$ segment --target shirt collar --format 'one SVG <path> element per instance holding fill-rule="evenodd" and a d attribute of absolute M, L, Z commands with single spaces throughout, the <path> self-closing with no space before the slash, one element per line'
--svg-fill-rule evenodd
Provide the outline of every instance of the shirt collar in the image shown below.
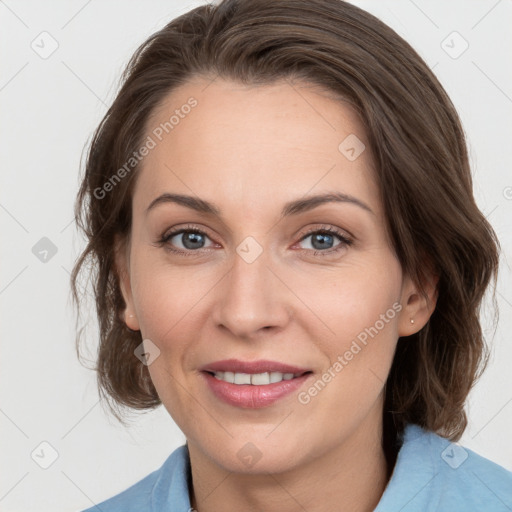
<path fill-rule="evenodd" d="M 175 450 L 168 458 L 165 462 L 152 490 L 151 503 L 151 512 L 158 512 L 168 510 L 189 511 L 191 508 L 189 496 L 189 482 L 191 471 L 189 453 L 186 445 L 182 445 Z"/>
<path fill-rule="evenodd" d="M 406 424 L 403 436 L 403 442 L 398 454 L 393 472 L 382 496 L 374 512 L 381 512 L 403 508 L 408 502 L 413 500 L 430 482 L 436 475 L 435 466 L 431 453 L 432 438 L 434 434 L 415 424 Z"/>
<path fill-rule="evenodd" d="M 409 424 L 404 428 L 403 443 L 399 451 L 393 472 L 375 512 L 391 510 L 390 506 L 396 507 L 396 494 L 402 494 L 405 480 L 409 483 L 411 492 L 410 500 L 414 499 L 414 492 L 418 493 L 435 476 L 432 460 L 423 460 L 418 465 L 417 454 L 418 450 L 425 449 L 422 445 L 430 443 L 430 438 L 427 431 L 414 424 Z M 189 511 L 191 508 L 189 496 L 189 484 L 191 477 L 190 459 L 187 445 L 182 445 L 173 452 L 165 462 L 153 488 L 152 495 L 152 512 L 158 512 L 164 510 L 178 510 Z"/>

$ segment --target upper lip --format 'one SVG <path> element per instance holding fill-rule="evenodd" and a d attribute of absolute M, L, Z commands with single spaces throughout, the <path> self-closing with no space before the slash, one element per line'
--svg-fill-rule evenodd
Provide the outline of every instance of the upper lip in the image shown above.
<path fill-rule="evenodd" d="M 217 372 L 222 371 L 229 371 L 235 373 L 242 373 L 253 374 L 271 372 L 291 373 L 301 375 L 312 370 L 275 361 L 266 360 L 248 361 L 243 361 L 235 359 L 228 359 L 210 363 L 200 368 L 201 371 Z"/>

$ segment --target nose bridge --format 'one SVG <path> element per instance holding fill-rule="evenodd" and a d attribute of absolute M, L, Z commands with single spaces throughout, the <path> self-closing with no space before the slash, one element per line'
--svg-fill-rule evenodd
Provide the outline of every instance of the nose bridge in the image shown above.
<path fill-rule="evenodd" d="M 216 302 L 216 307 L 214 318 L 218 325 L 223 325 L 238 337 L 248 337 L 265 327 L 282 326 L 286 319 L 286 310 L 283 286 L 269 268 L 272 259 L 268 248 L 265 249 L 253 239 L 249 237 L 238 246 L 234 255 L 232 267 L 223 280 L 225 284 L 219 288 L 221 295 Z"/>

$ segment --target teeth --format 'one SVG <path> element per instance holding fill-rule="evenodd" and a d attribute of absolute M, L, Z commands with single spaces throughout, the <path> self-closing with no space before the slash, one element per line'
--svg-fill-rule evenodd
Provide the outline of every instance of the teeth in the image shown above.
<path fill-rule="evenodd" d="M 280 372 L 270 372 L 270 383 L 281 382 L 279 381 L 283 380 L 283 374 Z"/>
<path fill-rule="evenodd" d="M 250 376 L 250 380 L 252 385 L 267 385 L 271 382 L 270 381 L 269 373 L 262 373 L 258 374 L 254 374 Z"/>
<path fill-rule="evenodd" d="M 229 383 L 234 383 L 235 381 L 235 375 L 233 372 L 229 372 L 227 371 L 225 372 L 219 372 L 220 374 L 224 373 L 223 377 L 221 377 L 222 379 Z"/>
<path fill-rule="evenodd" d="M 249 374 L 239 373 L 235 373 L 234 376 L 234 384 L 251 384 L 251 375 Z"/>
<path fill-rule="evenodd" d="M 214 376 L 218 379 L 226 382 L 240 385 L 244 384 L 261 385 L 267 385 L 273 383 L 281 382 L 283 380 L 291 380 L 296 376 L 292 373 L 268 372 L 256 374 L 237 373 L 225 371 L 227 372 L 218 371 L 220 372 L 214 372 Z"/>

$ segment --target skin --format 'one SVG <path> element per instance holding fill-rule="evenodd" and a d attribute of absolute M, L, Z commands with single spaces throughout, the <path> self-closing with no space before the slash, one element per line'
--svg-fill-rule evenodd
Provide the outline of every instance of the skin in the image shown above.
<path fill-rule="evenodd" d="M 172 91 L 147 122 L 147 135 L 193 95 L 199 103 L 145 158 L 134 189 L 132 232 L 127 244 L 118 243 L 117 261 L 126 308 L 125 323 L 160 348 L 160 356 L 147 368 L 164 406 L 187 437 L 191 460 L 193 487 L 190 504 L 200 512 L 251 510 L 280 511 L 372 511 L 387 485 L 387 464 L 381 444 L 384 384 L 390 369 L 398 337 L 412 335 L 425 325 L 435 306 L 434 285 L 427 287 L 431 304 L 422 298 L 413 282 L 404 275 L 387 237 L 369 148 L 351 162 L 337 148 L 349 134 L 354 134 L 368 146 L 366 134 L 352 109 L 310 85 L 282 83 L 251 87 L 219 79 L 211 82 L 198 78 Z M 300 403 L 295 392 L 267 408 L 251 410 L 234 407 L 218 400 L 205 384 L 198 368 L 210 362 L 231 358 L 246 360 L 269 359 L 311 369 L 314 375 L 298 391 L 306 391 L 350 346 L 353 340 L 397 302 L 403 307 L 333 379 L 307 404 Z M 322 192 L 342 192 L 363 201 L 373 212 L 351 203 L 326 203 L 306 212 L 280 219 L 281 209 L 286 202 Z M 178 204 L 164 203 L 145 213 L 152 200 L 166 192 L 192 195 L 217 204 L 222 217 L 203 214 Z M 187 250 L 181 233 L 162 246 L 156 242 L 172 228 L 191 224 L 205 232 L 202 249 L 188 249 L 192 256 L 174 254 L 165 247 Z M 335 236 L 320 250 L 306 230 L 333 227 L 354 242 L 338 251 L 320 255 L 343 242 Z M 252 236 L 264 251 L 249 265 L 235 250 L 247 236 Z M 236 455 L 250 441 L 262 457 L 250 467 Z"/>

